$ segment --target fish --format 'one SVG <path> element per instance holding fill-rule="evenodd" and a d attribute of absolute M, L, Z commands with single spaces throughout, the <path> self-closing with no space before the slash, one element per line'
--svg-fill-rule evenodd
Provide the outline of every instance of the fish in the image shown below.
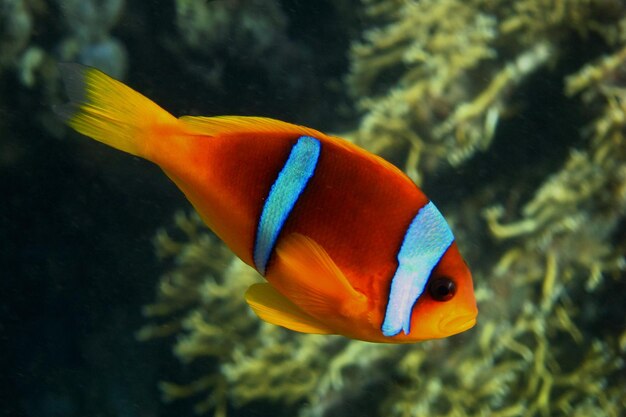
<path fill-rule="evenodd" d="M 452 231 L 442 214 L 413 181 L 394 165 L 346 140 L 306 127 L 265 117 L 245 116 L 174 116 L 136 90 L 94 68 L 74 63 L 63 63 L 58 66 L 69 101 L 54 107 L 57 114 L 74 130 L 109 146 L 157 164 L 182 192 L 209 228 L 244 262 L 256 269 L 265 280 L 250 286 L 243 297 L 259 319 L 297 332 L 317 334 L 338 334 L 352 339 L 380 343 L 409 343 L 446 337 L 468 330 L 475 325 L 478 313 L 470 270 L 461 255 Z"/>

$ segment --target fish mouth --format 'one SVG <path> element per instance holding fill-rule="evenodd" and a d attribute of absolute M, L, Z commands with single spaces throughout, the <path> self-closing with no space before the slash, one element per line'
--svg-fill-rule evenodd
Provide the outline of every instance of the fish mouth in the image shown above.
<path fill-rule="evenodd" d="M 451 335 L 455 334 L 460 333 L 473 327 L 476 323 L 476 314 L 467 314 L 455 317 L 447 320 L 443 320 L 440 324 L 440 330 L 447 335 Z"/>

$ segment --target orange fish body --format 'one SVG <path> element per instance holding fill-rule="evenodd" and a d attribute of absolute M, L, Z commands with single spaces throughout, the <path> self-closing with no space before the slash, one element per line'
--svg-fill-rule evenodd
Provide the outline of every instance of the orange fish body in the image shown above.
<path fill-rule="evenodd" d="M 390 163 L 348 142 L 305 127 L 260 117 L 175 117 L 132 89 L 94 69 L 74 64 L 63 64 L 61 68 L 71 102 L 58 111 L 79 132 L 116 148 L 155 162 L 180 188 L 207 224 L 243 261 L 257 269 L 269 282 L 252 285 L 246 294 L 246 301 L 263 320 L 300 332 L 342 335 L 372 342 L 403 343 L 448 336 L 466 330 L 474 325 L 477 313 L 470 273 L 459 252 L 451 232 L 437 209 L 410 179 Z"/>

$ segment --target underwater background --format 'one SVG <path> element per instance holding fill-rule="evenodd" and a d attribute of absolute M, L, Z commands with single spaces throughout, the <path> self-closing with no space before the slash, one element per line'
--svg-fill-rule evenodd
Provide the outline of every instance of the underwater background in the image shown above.
<path fill-rule="evenodd" d="M 626 416 L 626 3 L 620 0 L 280 0 L 188 0 L 154 1 L 93 0 L 0 0 L 0 373 L 0 416 L 89 416 L 144 417 L 194 415 L 237 416 Z M 443 211 L 473 272 L 479 311 L 477 327 L 451 338 L 404 346 L 368 344 L 335 336 L 300 335 L 259 321 L 244 303 L 244 290 L 260 276 L 236 259 L 202 224 L 182 195 L 154 165 L 103 146 L 66 128 L 50 109 L 64 101 L 56 62 L 90 64 L 122 80 L 176 115 L 260 115 L 298 123 L 345 137 L 403 168 Z"/>

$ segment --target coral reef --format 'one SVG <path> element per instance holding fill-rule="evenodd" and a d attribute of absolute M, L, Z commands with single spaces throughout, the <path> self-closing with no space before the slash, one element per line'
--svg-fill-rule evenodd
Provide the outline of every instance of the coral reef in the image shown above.
<path fill-rule="evenodd" d="M 288 20 L 279 3 L 260 0 L 249 0 L 244 2 L 227 0 L 209 2 L 201 0 L 177 0 L 175 4 L 176 12 L 176 24 L 180 37 L 171 44 L 169 49 L 177 58 L 186 63 L 185 67 L 199 79 L 213 87 L 220 87 L 233 70 L 248 70 L 248 77 L 263 77 L 272 84 L 276 84 L 287 94 L 294 88 L 302 89 L 310 75 L 303 65 L 307 60 L 305 49 L 295 43 L 287 34 Z M 284 72 L 291 72 L 290 76 L 285 79 Z M 200 60 L 205 64 L 199 65 Z"/>
<path fill-rule="evenodd" d="M 15 70 L 19 75 L 20 83 L 31 89 L 40 82 L 50 89 L 49 85 L 55 82 L 53 66 L 56 60 L 67 61 L 75 61 L 100 68 L 104 71 L 118 78 L 122 78 L 126 74 L 127 60 L 126 50 L 120 41 L 110 35 L 111 30 L 117 22 L 124 8 L 124 0 L 95 1 L 57 0 L 49 3 L 38 0 L 25 1 L 19 0 L 1 0 L 0 5 L 0 75 L 7 69 Z M 43 19 L 52 15 L 58 9 L 62 15 L 67 35 L 54 46 L 53 51 L 48 44 L 56 39 L 44 39 L 49 32 L 55 32 L 51 27 L 52 23 Z"/>
<path fill-rule="evenodd" d="M 183 362 L 196 362 L 199 377 L 192 384 L 162 384 L 166 399 L 201 396 L 196 410 L 224 416 L 229 404 L 236 407 L 267 400 L 284 414 L 314 417 L 345 415 L 384 416 L 622 416 L 626 405 L 626 325 L 623 308 L 625 290 L 626 140 L 626 11 L 620 2 L 523 0 L 518 2 L 449 0 L 409 2 L 390 0 L 383 2 L 365 1 L 368 11 L 382 26 L 366 31 L 365 40 L 353 47 L 353 70 L 349 81 L 366 113 L 358 130 L 350 136 L 368 148 L 402 163 L 415 180 L 435 173 L 442 160 L 459 165 L 492 144 L 499 119 L 514 108 L 511 92 L 522 87 L 529 76 L 566 55 L 563 45 L 572 35 L 602 39 L 602 53 L 565 78 L 563 92 L 592 118 L 561 166 L 540 167 L 543 180 L 536 189 L 502 203 L 493 183 L 482 184 L 479 192 L 443 207 L 473 268 L 480 311 L 477 328 L 452 338 L 399 347 L 371 344 L 334 337 L 302 335 L 269 326 L 252 317 L 243 302 L 243 289 L 257 278 L 214 241 L 195 216 L 177 218 L 183 235 L 174 240 L 161 232 L 156 249 L 174 260 L 174 267 L 162 278 L 157 302 L 145 310 L 152 323 L 138 333 L 142 340 L 178 333 L 175 353 Z M 216 262 L 229 265 L 223 272 L 211 265 Z M 519 183 L 520 178 L 505 178 L 500 180 Z"/>
<path fill-rule="evenodd" d="M 352 69 L 348 80 L 359 105 L 365 113 L 362 123 L 353 135 L 358 142 L 371 150 L 391 156 L 407 155 L 397 161 L 417 183 L 425 172 L 433 172 L 445 162 L 455 166 L 470 158 L 476 151 L 488 149 L 500 119 L 515 110 L 516 103 L 510 100 L 511 96 L 533 73 L 558 59 L 561 52 L 559 45 L 573 33 L 579 36 L 600 35 L 612 46 L 626 39 L 623 4 L 613 1 L 547 1 L 525 0 L 512 3 L 505 0 L 426 0 L 422 1 L 363 1 L 374 26 L 366 31 L 361 42 L 355 44 L 352 50 Z"/>
<path fill-rule="evenodd" d="M 235 1 L 211 2 L 188 0 L 176 0 L 176 22 L 182 39 L 188 47 L 202 54 L 211 54 L 217 50 L 226 48 L 241 49 L 245 48 L 256 62 L 275 47 L 279 41 L 285 40 L 285 32 L 287 24 L 286 17 L 277 3 L 269 3 L 255 0 L 242 3 Z"/>
<path fill-rule="evenodd" d="M 36 79 L 36 74 L 45 61 L 46 55 L 43 48 L 37 44 L 33 44 L 32 39 L 36 32 L 36 19 L 47 12 L 47 5 L 43 2 L 35 0 L 31 1 L 13 0 L 1 0 L 0 5 L 0 77 L 10 70 L 16 70 L 19 75 L 20 82 L 27 87 L 33 87 Z"/>
<path fill-rule="evenodd" d="M 144 315 L 153 318 L 167 318 L 165 322 L 144 327 L 137 334 L 138 340 L 146 340 L 156 337 L 161 337 L 178 332 L 183 335 L 179 338 L 174 349 L 177 356 L 185 362 L 191 362 L 197 358 L 209 356 L 218 359 L 220 364 L 231 360 L 236 349 L 255 343 L 248 336 L 257 332 L 256 325 L 251 318 L 243 297 L 235 297 L 234 294 L 243 294 L 246 288 L 257 279 L 255 271 L 246 267 L 243 263 L 234 261 L 231 253 L 212 236 L 200 228 L 201 222 L 197 215 L 186 216 L 180 212 L 176 217 L 176 224 L 184 234 L 186 241 L 178 242 L 170 237 L 166 231 L 160 231 L 155 240 L 159 256 L 165 259 L 174 257 L 175 269 L 164 276 L 159 287 L 158 299 L 155 303 L 144 308 Z M 226 403 L 223 376 L 218 372 L 214 375 L 204 376 L 189 384 L 182 386 L 170 383 L 162 383 L 165 400 L 170 400 L 191 395 L 196 392 L 211 389 L 212 394 L 195 408 L 199 412 L 212 408 L 217 408 L 216 415 L 223 415 Z"/>
<path fill-rule="evenodd" d="M 23 52 L 28 44 L 33 28 L 32 18 L 23 0 L 1 0 L 0 5 L 0 74 L 1 76 L 3 67 L 14 64 L 20 53 Z"/>
<path fill-rule="evenodd" d="M 127 68 L 127 54 L 126 49 L 120 41 L 110 35 L 111 30 L 117 22 L 123 10 L 125 4 L 124 0 L 109 0 L 105 1 L 91 0 L 87 1 L 79 0 L 57 0 L 58 5 L 64 17 L 69 34 L 58 46 L 60 61 L 76 61 L 87 65 L 96 67 L 116 78 L 123 78 Z"/>
<path fill-rule="evenodd" d="M 613 291 L 624 291 L 624 281 L 617 282 L 623 263 L 616 250 L 609 254 L 616 262 L 602 264 L 600 273 L 615 276 L 604 280 L 596 276 L 592 295 L 584 290 L 585 277 L 592 277 L 587 266 L 572 265 L 571 246 L 585 238 L 588 245 L 596 244 L 595 236 L 585 236 L 571 231 L 561 238 L 565 254 L 557 244 L 544 251 L 531 238 L 516 238 L 516 243 L 488 273 L 478 268 L 477 275 L 481 320 L 477 330 L 450 340 L 427 342 L 412 348 L 370 344 L 336 337 L 301 335 L 262 323 L 251 316 L 243 301 L 244 289 L 257 278 L 255 272 L 223 251 L 223 246 L 216 243 L 194 215 L 189 218 L 179 215 L 177 222 L 185 231 L 185 238 L 175 241 L 162 232 L 156 240 L 159 253 L 175 257 L 175 268 L 161 279 L 158 302 L 146 308 L 146 316 L 166 322 L 146 326 L 137 335 L 143 340 L 179 332 L 174 352 L 185 364 L 207 356 L 218 363 L 200 370 L 207 374 L 188 384 L 163 383 L 161 387 L 167 400 L 205 395 L 195 408 L 200 413 L 213 409 L 216 416 L 224 416 L 227 402 L 236 406 L 263 400 L 298 408 L 301 416 L 338 416 L 346 406 L 360 415 L 410 416 L 423 414 L 449 416 L 581 415 L 618 416 L 626 404 L 622 394 L 626 386 L 625 369 L 624 323 L 618 324 L 621 335 L 611 330 L 603 339 L 591 330 L 605 318 L 584 316 L 601 315 L 598 299 Z M 612 320 L 624 320 L 620 311 L 612 311 Z M 231 263 L 220 275 L 219 264 Z"/>

